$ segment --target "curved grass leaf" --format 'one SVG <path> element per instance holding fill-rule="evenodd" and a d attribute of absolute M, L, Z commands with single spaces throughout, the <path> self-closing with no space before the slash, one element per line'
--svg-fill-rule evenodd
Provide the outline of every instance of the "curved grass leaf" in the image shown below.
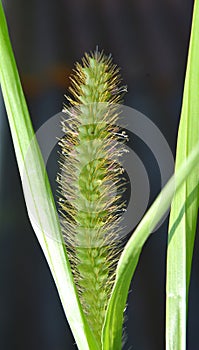
<path fill-rule="evenodd" d="M 143 218 L 133 234 L 125 247 L 118 263 L 115 282 L 107 310 L 103 333 L 103 350 L 120 350 L 121 348 L 122 329 L 123 321 L 123 314 L 128 294 L 129 286 L 138 262 L 140 254 L 144 244 L 151 233 L 156 226 L 167 211 L 171 203 L 174 191 L 178 191 L 183 182 L 198 163 L 199 159 L 199 143 L 198 143 L 188 158 L 183 163 L 180 168 L 176 173 L 169 181 L 163 189 Z"/>
<path fill-rule="evenodd" d="M 171 350 L 175 349 L 180 350 L 186 349 L 186 330 L 187 308 L 188 294 L 192 259 L 197 219 L 199 199 L 199 166 L 197 166 L 176 194 L 172 203 L 170 217 L 168 243 L 167 262 L 167 281 L 166 314 L 166 349 Z M 184 90 L 182 110 L 177 142 L 176 163 L 176 170 L 177 172 L 182 163 L 189 155 L 199 140 L 199 1 L 195 0 L 194 8 L 192 26 Z"/>
<path fill-rule="evenodd" d="M 2 4 L 0 1 L 0 81 L 9 121 L 20 174 L 22 181 L 26 186 L 25 196 L 29 216 L 40 244 L 43 250 L 53 276 L 67 318 L 79 349 L 86 350 L 91 349 L 93 350 L 98 349 L 96 342 L 88 326 L 80 305 L 73 279 L 65 248 L 63 243 L 57 214 L 49 183 L 37 141 L 34 137 L 34 133 L 28 111 L 10 42 L 5 18 L 3 10 Z"/>
<path fill-rule="evenodd" d="M 172 206 L 172 212 L 170 222 L 169 241 L 167 271 L 168 276 L 167 281 L 167 349 L 185 350 L 186 346 L 186 303 L 188 295 L 188 288 L 190 276 L 194 240 L 199 198 L 198 189 L 198 177 L 199 171 L 198 166 L 199 142 L 199 100 L 198 96 L 199 86 L 199 66 L 198 62 L 199 46 L 199 1 L 196 1 L 194 10 L 193 23 L 186 77 L 181 120 L 178 140 L 175 181 L 176 193 Z M 106 316 L 103 335 L 103 350 L 117 350 L 121 349 L 121 344 L 123 315 L 131 279 L 136 268 L 143 245 L 153 229 L 168 208 L 172 197 L 172 191 L 174 178 L 173 177 L 161 192 L 162 198 L 162 202 L 160 206 L 158 197 L 142 220 L 129 241 L 122 254 L 117 268 L 115 283 Z M 194 153 L 196 158 L 192 162 Z M 188 177 L 185 183 L 181 184 Z"/>

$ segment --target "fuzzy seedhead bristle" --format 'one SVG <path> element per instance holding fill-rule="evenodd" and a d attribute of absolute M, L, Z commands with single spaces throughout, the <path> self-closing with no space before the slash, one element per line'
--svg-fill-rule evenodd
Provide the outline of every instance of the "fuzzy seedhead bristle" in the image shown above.
<path fill-rule="evenodd" d="M 62 122 L 62 126 L 65 136 L 59 143 L 61 147 L 60 172 L 58 178 L 60 199 L 59 204 L 62 217 L 62 227 L 75 280 L 84 312 L 99 344 L 106 310 L 114 279 L 115 266 L 118 259 L 120 249 L 119 245 L 120 219 L 119 212 L 124 209 L 125 204 L 122 200 L 122 193 L 125 189 L 122 175 L 123 171 L 119 158 L 123 155 L 126 136 L 117 126 L 118 111 L 117 104 L 121 102 L 121 98 L 126 88 L 120 86 L 121 80 L 117 66 L 113 65 L 111 57 L 107 57 L 97 51 L 84 57 L 81 64 L 77 63 L 73 74 L 70 79 L 72 84 L 69 89 L 71 96 L 67 98 L 70 106 L 65 106 L 64 110 L 66 117 Z"/>

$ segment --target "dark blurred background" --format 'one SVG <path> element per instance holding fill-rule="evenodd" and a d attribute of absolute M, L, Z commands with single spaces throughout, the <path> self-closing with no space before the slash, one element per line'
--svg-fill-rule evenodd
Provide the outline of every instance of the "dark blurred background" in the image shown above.
<path fill-rule="evenodd" d="M 125 104 L 137 109 L 149 117 L 161 130 L 168 142 L 174 154 L 181 104 L 190 30 L 193 0 L 139 0 L 135 1 L 121 0 L 40 0 L 3 0 L 13 46 L 22 82 L 35 130 L 39 128 L 47 119 L 61 110 L 68 85 L 68 77 L 75 61 L 80 60 L 85 51 L 95 50 L 96 44 L 108 54 L 112 53 L 114 60 L 120 67 L 124 82 L 129 87 L 125 99 Z M 0 264 L 0 350 L 63 350 L 76 348 L 45 259 L 28 220 L 12 143 L 2 99 L 0 101 Z M 146 243 L 129 294 L 126 328 L 127 339 L 124 349 L 149 350 L 157 350 L 164 349 L 165 290 L 165 267 L 167 232 L 167 220 L 162 226 Z M 198 315 L 199 311 L 198 293 L 199 289 L 198 273 L 199 269 L 199 257 L 197 253 L 199 244 L 197 237 L 193 263 L 193 271 L 191 280 L 188 337 L 187 349 L 195 350 L 199 349 Z M 157 175 L 143 153 L 139 141 L 135 141 L 135 148 L 145 159 L 151 183 L 151 202 L 160 189 Z M 48 169 L 53 185 L 56 174 L 56 151 Z"/>

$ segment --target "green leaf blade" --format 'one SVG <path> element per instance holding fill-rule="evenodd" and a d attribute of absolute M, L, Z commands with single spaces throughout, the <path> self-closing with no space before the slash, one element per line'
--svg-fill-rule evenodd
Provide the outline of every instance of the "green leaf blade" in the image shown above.
<path fill-rule="evenodd" d="M 0 81 L 8 117 L 22 183 L 26 190 L 24 191 L 29 217 L 52 273 L 67 318 L 79 349 L 84 350 L 97 350 L 98 348 L 94 337 L 85 319 L 79 300 L 69 264 L 65 247 L 62 240 L 62 235 L 53 197 L 43 161 L 37 141 L 35 137 L 33 129 L 17 69 L 10 41 L 3 9 L 1 1 L 0 4 Z"/>
<path fill-rule="evenodd" d="M 198 210 L 199 196 L 198 178 L 199 170 L 198 165 L 189 176 L 186 181 L 176 195 L 172 203 L 169 227 L 167 262 L 167 286 L 166 309 L 166 346 L 167 350 L 175 349 L 180 350 L 186 349 L 186 330 L 187 308 L 188 294 L 194 243 Z M 199 140 L 199 100 L 198 96 L 199 86 L 199 66 L 198 62 L 199 48 L 199 1 L 195 0 L 191 35 L 183 98 L 183 102 L 178 136 L 176 158 L 176 172 L 182 163 L 188 156 Z"/>
<path fill-rule="evenodd" d="M 167 211 L 171 203 L 173 197 L 174 191 L 178 191 L 180 187 L 193 169 L 197 166 L 199 157 L 199 143 L 198 143 L 187 159 L 186 159 L 173 177 L 169 181 L 158 196 L 141 221 L 125 247 L 121 256 L 117 267 L 115 283 L 113 288 L 106 315 L 102 338 L 103 344 L 103 350 L 120 350 L 122 342 L 123 314 L 126 304 L 129 287 L 137 265 L 141 251 L 147 239 L 153 230 Z"/>

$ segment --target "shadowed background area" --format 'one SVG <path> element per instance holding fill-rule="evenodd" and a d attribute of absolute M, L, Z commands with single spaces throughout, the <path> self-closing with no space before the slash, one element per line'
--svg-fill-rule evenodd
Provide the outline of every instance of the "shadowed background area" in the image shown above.
<path fill-rule="evenodd" d="M 115 62 L 120 67 L 124 83 L 129 88 L 123 103 L 140 111 L 150 118 L 163 133 L 174 154 L 179 119 L 190 30 L 193 1 L 165 0 L 141 0 L 137 1 L 119 0 L 44 0 L 40 1 L 36 0 L 3 0 L 14 50 L 35 131 L 49 118 L 61 110 L 69 82 L 68 77 L 72 70 L 75 61 L 79 61 L 85 52 L 96 49 L 96 45 L 108 54 L 112 53 Z M 60 350 L 76 348 L 47 265 L 29 222 L 26 211 L 12 143 L 3 103 L 1 97 L 0 105 L 0 264 L 0 349 L 5 350 Z M 166 232 L 168 221 L 148 240 L 143 251 L 129 295 L 126 328 L 127 339 L 123 349 L 154 350 L 164 349 L 165 285 Z M 195 249 L 191 282 L 188 336 L 188 350 L 197 350 L 199 346 L 197 319 L 199 312 L 198 294 L 199 284 L 197 275 L 199 270 L 198 240 Z M 150 202 L 160 190 L 158 173 L 140 141 L 135 136 L 131 146 L 143 161 L 149 175 L 151 185 Z M 48 163 L 49 176 L 55 192 L 55 180 L 57 169 L 57 153 L 55 149 Z"/>

